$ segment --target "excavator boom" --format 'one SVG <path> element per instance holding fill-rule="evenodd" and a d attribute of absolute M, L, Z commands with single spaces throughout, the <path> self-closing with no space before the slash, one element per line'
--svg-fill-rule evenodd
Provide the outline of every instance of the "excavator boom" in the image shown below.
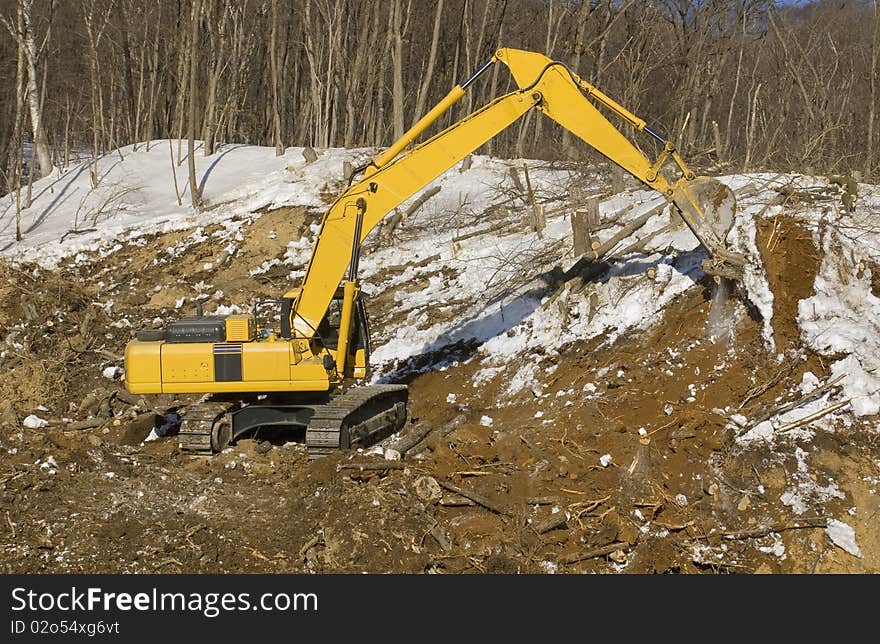
<path fill-rule="evenodd" d="M 723 238 L 732 223 L 736 200 L 727 188 L 713 179 L 694 177 L 672 144 L 646 126 L 644 122 L 578 76 L 563 64 L 538 53 L 500 48 L 490 62 L 506 64 L 520 88 L 498 98 L 417 146 L 407 147 L 465 94 L 465 88 L 476 76 L 457 86 L 411 129 L 367 166 L 362 179 L 344 192 L 325 214 L 313 253 L 300 289 L 284 296 L 294 300 L 290 313 L 290 328 L 294 337 L 312 338 L 343 276 L 353 247 L 357 247 L 384 216 L 452 166 L 518 120 L 531 109 L 537 109 L 641 181 L 669 199 L 711 256 L 704 268 L 710 273 L 737 278 L 745 259 L 725 247 Z M 639 131 L 645 131 L 664 145 L 661 156 L 652 163 L 589 99 L 596 101 Z M 671 184 L 659 170 L 670 159 L 679 166 L 681 177 Z M 357 201 L 361 199 L 364 207 L 358 240 L 353 236 L 359 211 Z"/>

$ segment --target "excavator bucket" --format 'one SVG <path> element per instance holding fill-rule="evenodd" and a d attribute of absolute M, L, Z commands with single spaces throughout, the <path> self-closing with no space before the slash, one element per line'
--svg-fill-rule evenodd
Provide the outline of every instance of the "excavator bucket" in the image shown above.
<path fill-rule="evenodd" d="M 733 192 L 718 180 L 708 177 L 698 177 L 691 180 L 678 182 L 674 189 L 673 200 L 684 220 L 707 250 L 710 256 L 702 264 L 703 270 L 717 280 L 724 279 L 741 280 L 745 261 L 745 256 L 728 249 L 726 240 L 735 220 L 737 202 Z"/>
<path fill-rule="evenodd" d="M 698 177 L 689 183 L 688 187 L 689 191 L 693 196 L 703 214 L 702 225 L 711 229 L 722 243 L 726 241 L 726 237 L 733 225 L 735 218 L 737 202 L 733 193 L 726 185 L 715 179 L 708 177 Z"/>

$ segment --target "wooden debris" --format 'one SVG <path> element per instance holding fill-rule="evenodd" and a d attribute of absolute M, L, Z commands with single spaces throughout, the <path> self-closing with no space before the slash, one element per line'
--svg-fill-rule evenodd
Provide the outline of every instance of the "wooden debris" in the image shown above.
<path fill-rule="evenodd" d="M 451 543 L 439 526 L 439 524 L 435 524 L 429 531 L 431 535 L 437 542 L 440 547 L 444 552 L 448 552 L 452 547 Z"/>
<path fill-rule="evenodd" d="M 513 517 L 514 513 L 510 510 L 479 494 L 465 489 L 455 485 L 450 482 L 442 480 L 438 482 L 440 486 L 449 491 L 458 494 L 471 500 L 481 506 L 493 512 L 504 516 Z"/>
<path fill-rule="evenodd" d="M 590 550 L 579 553 L 571 554 L 561 558 L 559 561 L 564 564 L 570 564 L 599 557 L 607 556 L 618 550 L 622 550 L 627 548 L 631 545 L 627 542 L 613 542 L 613 543 Z"/>
<path fill-rule="evenodd" d="M 93 417 L 85 420 L 69 423 L 65 428 L 69 430 L 80 430 L 100 427 L 108 420 L 105 418 Z"/>
<path fill-rule="evenodd" d="M 436 479 L 430 476 L 421 476 L 413 482 L 413 487 L 419 499 L 426 503 L 436 503 L 442 498 L 442 491 Z"/>
<path fill-rule="evenodd" d="M 441 186 L 435 186 L 425 191 L 403 212 L 403 219 L 405 220 L 412 216 L 426 202 L 441 191 Z"/>
<path fill-rule="evenodd" d="M 440 499 L 439 504 L 444 507 L 465 507 L 474 506 L 477 504 L 470 499 L 458 494 L 445 495 Z"/>
<path fill-rule="evenodd" d="M 850 403 L 851 398 L 846 398 L 846 399 L 798 420 L 787 424 L 775 430 L 778 433 L 785 432 L 810 423 L 843 407 Z"/>
<path fill-rule="evenodd" d="M 425 438 L 434 428 L 431 424 L 417 424 L 408 427 L 394 440 L 389 443 L 389 448 L 396 450 L 403 456 L 411 449 Z"/>
<path fill-rule="evenodd" d="M 565 512 L 559 511 L 551 515 L 543 521 L 533 526 L 536 533 L 543 534 L 559 528 L 567 527 L 567 517 Z"/>
<path fill-rule="evenodd" d="M 457 236 L 452 239 L 453 242 L 460 242 L 469 239 L 473 237 L 490 233 L 509 227 L 512 222 L 504 220 L 506 221 L 498 222 L 489 227 L 477 230 L 463 235 Z"/>
<path fill-rule="evenodd" d="M 317 534 L 307 541 L 299 551 L 299 556 L 305 563 L 307 560 L 309 551 L 313 548 L 324 543 L 323 528 Z"/>
<path fill-rule="evenodd" d="M 823 517 L 809 517 L 800 519 L 796 522 L 784 524 L 778 524 L 766 527 L 761 527 L 748 529 L 737 531 L 727 531 L 722 533 L 723 538 L 729 540 L 735 540 L 757 538 L 765 536 L 769 534 L 798 529 L 826 528 L 827 524 L 827 519 Z"/>
<path fill-rule="evenodd" d="M 467 420 L 465 414 L 458 414 L 455 418 L 439 427 L 433 427 L 431 431 L 420 441 L 411 447 L 407 452 L 409 454 L 417 454 L 425 449 L 433 439 L 435 437 L 443 437 L 453 432 L 462 424 Z"/>
<path fill-rule="evenodd" d="M 788 360 L 782 367 L 774 371 L 772 376 L 765 382 L 754 387 L 749 390 L 738 408 L 741 409 L 752 400 L 762 395 L 771 389 L 783 379 L 791 373 L 796 365 L 800 363 L 800 360 Z"/>
<path fill-rule="evenodd" d="M 656 206 L 625 226 L 618 232 L 606 241 L 585 255 L 595 261 L 600 259 L 606 255 L 611 251 L 624 239 L 628 237 L 647 223 L 649 219 L 663 210 L 667 204 L 665 202 Z"/>
<path fill-rule="evenodd" d="M 841 375 L 797 399 L 776 407 L 754 418 L 747 428 L 751 429 L 766 420 L 778 415 L 799 407 L 821 396 L 826 392 L 839 386 L 838 383 L 845 377 L 845 373 Z"/>
<path fill-rule="evenodd" d="M 532 228 L 537 234 L 539 238 L 543 238 L 543 230 L 546 225 L 546 218 L 544 214 L 543 207 L 537 204 L 536 198 L 531 183 L 527 164 L 523 162 L 522 166 L 526 182 L 529 200 L 532 208 Z"/>
<path fill-rule="evenodd" d="M 386 470 L 400 470 L 404 469 L 405 465 L 398 461 L 380 460 L 382 461 L 376 461 L 341 463 L 337 465 L 337 471 L 344 470 L 379 471 Z"/>

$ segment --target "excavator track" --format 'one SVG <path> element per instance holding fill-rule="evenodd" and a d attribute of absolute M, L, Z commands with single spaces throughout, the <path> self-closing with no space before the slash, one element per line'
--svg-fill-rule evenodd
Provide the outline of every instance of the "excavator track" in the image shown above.
<path fill-rule="evenodd" d="M 228 442 L 228 438 L 224 440 L 226 432 L 229 432 L 229 422 L 224 417 L 231 408 L 230 404 L 210 402 L 206 402 L 188 406 L 183 417 L 179 432 L 179 447 L 182 452 L 194 455 L 210 455 L 220 450 Z"/>
<path fill-rule="evenodd" d="M 402 428 L 406 419 L 407 385 L 368 385 L 352 388 L 332 398 L 327 405 L 318 406 L 306 430 L 306 442 L 309 458 L 313 460 L 340 450 L 367 446 Z"/>

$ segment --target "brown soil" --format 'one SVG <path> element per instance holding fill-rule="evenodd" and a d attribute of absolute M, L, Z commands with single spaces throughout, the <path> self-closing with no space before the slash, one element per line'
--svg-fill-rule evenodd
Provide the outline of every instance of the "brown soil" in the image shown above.
<path fill-rule="evenodd" d="M 779 351 L 798 346 L 799 334 L 797 323 L 798 301 L 812 295 L 813 284 L 819 269 L 820 257 L 811 235 L 791 217 L 779 216 L 773 219 L 758 219 L 756 243 L 761 253 L 770 286 L 775 298 L 773 319 L 774 339 Z"/>
<path fill-rule="evenodd" d="M 266 453 L 249 439 L 210 459 L 180 455 L 173 438 L 142 444 L 154 421 L 149 409 L 168 409 L 171 399 L 151 396 L 134 406 L 111 394 L 122 389 L 100 373 L 122 350 L 132 330 L 109 323 L 124 316 L 136 327 L 181 314 L 173 308 L 180 297 L 195 297 L 200 280 L 209 285 L 210 300 L 247 307 L 254 296 L 278 297 L 292 268 L 283 264 L 251 277 L 250 270 L 285 253 L 285 240 L 299 236 L 307 214 L 299 211 L 269 213 L 243 226 L 245 242 L 218 267 L 226 242 L 209 236 L 175 258 L 165 251 L 193 231 L 165 234 L 82 265 L 67 264 L 56 272 L 3 268 L 0 308 L 6 340 L 13 331 L 20 346 L 2 358 L 0 429 L 0 572 L 615 572 L 880 572 L 880 541 L 870 522 L 880 508 L 877 434 L 858 425 L 832 433 L 818 430 L 813 441 L 782 439 L 775 445 L 738 446 L 727 417 L 736 412 L 750 418 L 790 394 L 806 369 L 825 377 L 822 361 L 810 355 L 780 362 L 763 347 L 759 325 L 739 302 L 730 303 L 734 343 L 708 341 L 706 327 L 713 285 L 693 288 L 673 303 L 654 327 L 607 345 L 598 340 L 568 347 L 557 356 L 539 356 L 542 392 L 504 393 L 516 363 L 476 388 L 472 379 L 482 368 L 478 356 L 411 378 L 411 425 L 453 430 L 432 433 L 422 454 L 406 456 L 403 469 L 362 471 L 338 468 L 351 459 L 377 459 L 345 453 L 310 463 L 300 445 L 275 446 Z M 797 349 L 796 300 L 809 295 L 818 257 L 808 235 L 791 222 L 780 219 L 767 261 L 776 298 L 775 329 L 779 346 Z M 796 515 L 779 498 L 798 481 L 798 447 L 817 486 L 837 485 L 844 498 L 813 499 L 804 515 Z M 803 517 L 837 517 L 853 526 L 864 558 L 856 558 L 833 545 L 822 528 L 780 529 Z M 102 427 L 73 431 L 63 421 L 43 429 L 23 428 L 22 419 L 32 412 L 44 418 L 79 420 L 101 411 L 114 414 Z M 425 476 L 486 497 L 499 513 L 444 490 L 441 496 L 425 494 Z M 375 328 L 392 324 L 399 314 L 394 299 L 375 297 L 371 314 Z M 761 226 L 759 244 L 765 249 L 772 221 Z"/>

